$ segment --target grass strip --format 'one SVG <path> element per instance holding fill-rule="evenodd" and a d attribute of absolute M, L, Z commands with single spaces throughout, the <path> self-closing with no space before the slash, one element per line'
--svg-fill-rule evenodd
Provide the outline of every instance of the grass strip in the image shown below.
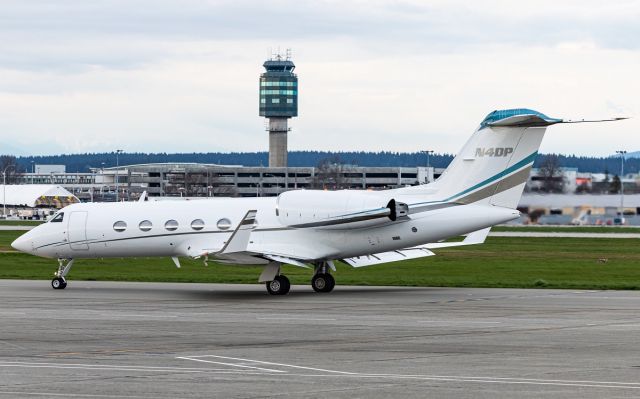
<path fill-rule="evenodd" d="M 355 269 L 339 262 L 335 275 L 339 285 L 489 287 L 589 289 L 640 289 L 640 241 L 632 239 L 593 238 L 547 238 L 489 237 L 484 245 L 436 250 L 437 256 Z M 256 283 L 261 267 L 241 267 L 211 263 L 206 268 L 201 261 L 182 259 L 182 269 L 176 269 L 169 258 L 130 258 L 126 259 L 78 259 L 68 278 L 74 280 L 224 283 Z M 8 243 L 23 232 L 0 231 L 0 249 L 6 249 L 0 255 L 0 279 L 50 279 L 57 266 L 57 261 L 15 252 L 7 252 Z M 294 284 L 308 284 L 312 271 L 285 265 L 282 270 Z"/>

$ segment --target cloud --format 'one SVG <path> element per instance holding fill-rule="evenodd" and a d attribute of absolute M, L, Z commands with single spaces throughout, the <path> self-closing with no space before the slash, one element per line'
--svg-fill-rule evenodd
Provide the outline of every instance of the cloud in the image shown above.
<path fill-rule="evenodd" d="M 455 153 L 483 116 L 495 108 L 528 106 L 558 117 L 587 118 L 622 113 L 633 117 L 640 111 L 639 89 L 640 51 L 638 47 L 640 4 L 624 0 L 610 4 L 593 1 L 569 2 L 437 1 L 187 1 L 8 1 L 4 1 L 0 25 L 0 137 L 34 153 L 101 151 L 122 147 L 131 151 L 219 151 L 264 150 L 268 144 L 263 120 L 257 116 L 257 79 L 270 47 L 292 47 L 300 79 L 300 116 L 291 121 L 290 149 L 350 149 L 414 151 L 425 147 Z M 609 126 L 555 127 L 542 147 L 545 151 L 605 154 L 633 136 L 640 126 L 634 119 Z"/>

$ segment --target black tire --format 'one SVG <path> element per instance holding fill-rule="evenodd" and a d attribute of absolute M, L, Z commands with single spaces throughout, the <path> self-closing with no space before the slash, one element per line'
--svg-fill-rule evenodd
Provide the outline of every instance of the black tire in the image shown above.
<path fill-rule="evenodd" d="M 266 283 L 266 287 L 269 294 L 274 295 L 285 295 L 289 293 L 290 289 L 290 282 L 288 278 L 283 275 L 279 275 L 274 278 L 274 280 Z"/>
<path fill-rule="evenodd" d="M 66 280 L 62 277 L 56 277 L 51 281 L 51 285 L 53 289 L 62 289 L 66 288 L 67 284 Z"/>
<path fill-rule="evenodd" d="M 335 286 L 335 280 L 331 274 L 327 273 L 317 273 L 312 279 L 311 283 L 312 287 L 315 291 L 320 293 L 331 292 Z"/>
<path fill-rule="evenodd" d="M 330 292 L 334 289 L 335 285 L 336 284 L 335 279 L 331 274 L 328 273 L 326 274 L 327 278 L 327 285 L 324 292 Z"/>

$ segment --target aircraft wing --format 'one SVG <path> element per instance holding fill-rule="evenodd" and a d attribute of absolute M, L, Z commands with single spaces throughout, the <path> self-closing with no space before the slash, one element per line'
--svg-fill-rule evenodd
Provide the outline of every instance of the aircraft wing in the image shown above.
<path fill-rule="evenodd" d="M 463 241 L 438 243 L 431 243 L 420 246 L 408 248 L 400 250 L 342 259 L 346 263 L 354 267 L 362 267 L 392 262 L 431 256 L 436 255 L 430 249 L 480 244 L 484 242 L 491 228 L 485 229 L 476 231 L 467 235 Z"/>
<path fill-rule="evenodd" d="M 411 248 L 374 254 L 341 259 L 342 261 L 354 267 L 362 267 L 385 263 L 431 256 L 436 254 L 425 248 L 415 248 Z"/>
<path fill-rule="evenodd" d="M 249 210 L 242 219 L 227 241 L 226 241 L 221 249 L 217 250 L 212 249 L 208 250 L 191 250 L 191 246 L 188 247 L 185 254 L 194 258 L 206 257 L 207 259 L 212 258 L 222 263 L 243 264 L 267 264 L 269 261 L 260 257 L 260 254 L 247 251 L 251 233 L 255 227 L 255 221 L 257 210 Z"/>
<path fill-rule="evenodd" d="M 221 250 L 214 255 L 223 255 L 246 251 L 249 241 L 250 235 L 255 226 L 255 221 L 257 210 L 249 210 L 245 215 L 236 228 L 229 239 Z"/>

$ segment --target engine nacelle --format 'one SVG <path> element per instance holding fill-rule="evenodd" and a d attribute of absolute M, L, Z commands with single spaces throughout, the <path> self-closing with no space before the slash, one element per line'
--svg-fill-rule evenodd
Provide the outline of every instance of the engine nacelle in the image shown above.
<path fill-rule="evenodd" d="M 280 194 L 277 201 L 277 215 L 280 223 L 289 227 L 306 228 L 339 229 L 374 226 L 391 222 L 408 215 L 408 206 L 380 193 L 373 192 L 344 190 L 339 191 L 298 190 Z"/>

